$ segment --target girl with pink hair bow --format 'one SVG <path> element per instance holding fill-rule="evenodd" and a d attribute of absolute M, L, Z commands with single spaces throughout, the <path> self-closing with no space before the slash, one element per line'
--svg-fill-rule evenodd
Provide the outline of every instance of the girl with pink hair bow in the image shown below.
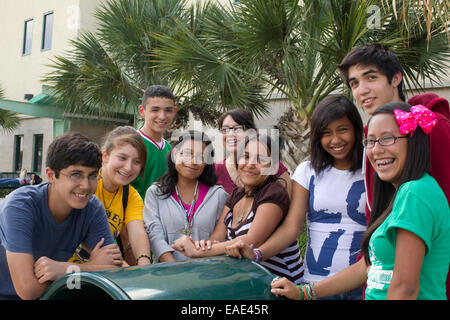
<path fill-rule="evenodd" d="M 362 247 L 363 259 L 329 278 L 306 287 L 296 286 L 284 279 L 276 279 L 271 283 L 273 293 L 293 299 L 308 299 L 337 294 L 366 284 L 365 298 L 378 300 L 391 299 L 423 299 L 446 300 L 445 284 L 450 260 L 450 215 L 449 206 L 444 193 L 434 178 L 429 175 L 430 166 L 428 133 L 436 123 L 435 115 L 430 111 L 417 106 L 412 108 L 408 103 L 392 102 L 383 105 L 376 110 L 368 122 L 368 133 L 364 143 L 369 160 L 375 171 L 373 205 L 368 228 L 363 240 Z"/>

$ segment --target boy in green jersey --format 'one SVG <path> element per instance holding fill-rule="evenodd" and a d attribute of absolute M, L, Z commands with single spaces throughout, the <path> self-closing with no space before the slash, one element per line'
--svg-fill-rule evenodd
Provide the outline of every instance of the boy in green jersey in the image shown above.
<path fill-rule="evenodd" d="M 151 184 L 167 171 L 166 153 L 171 149 L 170 143 L 163 138 L 163 134 L 172 123 L 175 117 L 177 110 L 174 95 L 168 87 L 160 85 L 152 85 L 146 89 L 142 99 L 142 105 L 139 106 L 139 113 L 144 119 L 144 126 L 138 130 L 147 148 L 147 160 L 145 166 L 143 179 L 139 175 L 131 184 L 139 193 L 143 200 L 145 200 L 145 195 L 147 190 Z"/>

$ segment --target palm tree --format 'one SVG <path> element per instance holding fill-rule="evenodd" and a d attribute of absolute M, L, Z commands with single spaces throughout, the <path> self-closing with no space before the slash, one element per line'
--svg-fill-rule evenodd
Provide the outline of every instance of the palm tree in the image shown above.
<path fill-rule="evenodd" d="M 8 133 L 9 133 L 15 130 L 20 124 L 20 119 L 17 115 L 17 113 L 6 110 L 0 109 L 0 128 L 4 131 Z M 0 99 L 4 99 L 4 92 L 3 88 L 0 87 Z"/>
<path fill-rule="evenodd" d="M 265 81 L 269 94 L 281 92 L 291 104 L 278 123 L 283 144 L 282 152 L 284 161 L 291 170 L 308 155 L 309 127 L 309 118 L 317 102 L 336 89 L 350 95 L 340 79 L 336 67 L 345 55 L 356 45 L 371 42 L 382 43 L 396 52 L 405 70 L 405 82 L 410 87 L 421 87 L 426 79 L 436 83 L 445 74 L 450 54 L 448 42 L 444 32 L 449 28 L 433 19 L 430 26 L 432 38 L 427 42 L 426 20 L 420 12 L 409 8 L 404 17 L 407 24 L 398 22 L 393 7 L 387 4 L 379 8 L 375 29 L 369 22 L 373 15 L 372 11 L 380 2 L 371 0 L 248 0 L 230 9 L 216 6 L 214 11 L 205 13 L 201 33 L 195 33 L 185 28 L 179 28 L 171 34 L 161 35 L 162 48 L 157 50 L 159 69 L 168 72 L 192 90 L 201 90 L 202 82 L 198 89 L 191 79 L 200 73 L 213 82 L 236 75 L 245 75 L 247 81 Z M 222 66 L 219 73 L 213 72 Z"/>
<path fill-rule="evenodd" d="M 100 26 L 95 34 L 85 33 L 72 42 L 74 49 L 63 56 L 56 57 L 51 65 L 54 70 L 43 79 L 51 88 L 59 103 L 66 106 L 67 111 L 102 115 L 136 109 L 144 88 L 153 83 L 168 84 L 175 92 L 181 105 L 177 125 L 185 124 L 189 110 L 206 123 L 214 123 L 221 111 L 234 107 L 248 108 L 258 117 L 268 114 L 267 98 L 272 94 L 282 94 L 290 104 L 279 122 L 283 159 L 291 170 L 308 155 L 309 118 L 317 102 L 331 92 L 338 90 L 350 95 L 336 71 L 337 64 L 356 45 L 371 42 L 380 42 L 396 52 L 405 70 L 405 82 L 410 87 L 422 87 L 426 80 L 437 83 L 448 67 L 449 49 L 447 33 L 449 24 L 441 23 L 442 17 L 448 21 L 448 11 L 431 11 L 418 10 L 419 4 L 402 7 L 399 3 L 414 3 L 414 1 L 334 0 L 242 0 L 239 5 L 222 6 L 214 0 L 188 6 L 184 0 L 109 0 L 94 14 Z M 369 23 L 374 16 L 376 24 Z M 402 8 L 401 18 L 398 8 Z"/>
<path fill-rule="evenodd" d="M 432 31 L 431 24 L 437 21 L 443 25 L 449 26 L 449 22 L 450 2 L 439 0 L 430 0 L 426 1 L 414 0 L 382 0 L 382 6 L 392 6 L 395 17 L 398 21 L 398 23 L 403 23 L 407 26 L 409 22 L 408 16 L 411 11 L 416 14 L 417 19 L 425 19 L 425 23 L 427 32 L 427 41 L 430 42 L 432 35 Z M 448 37 L 450 35 L 447 28 L 446 33 Z"/>
<path fill-rule="evenodd" d="M 99 26 L 95 34 L 86 32 L 71 42 L 74 49 L 54 58 L 50 66 L 53 70 L 44 76 L 43 80 L 52 90 L 57 102 L 65 107 L 66 111 L 84 114 L 107 115 L 132 110 L 136 113 L 144 89 L 151 84 L 165 84 L 172 88 L 179 103 L 177 125 L 186 124 L 189 109 L 197 117 L 208 123 L 214 123 L 222 110 L 234 106 L 248 107 L 259 113 L 267 112 L 267 104 L 262 94 L 263 86 L 256 81 L 247 82 L 240 76 L 229 77 L 225 71 L 218 68 L 212 72 L 222 73 L 226 76 L 221 83 L 210 82 L 199 90 L 198 81 L 209 82 L 212 78 L 196 76 L 194 89 L 169 72 L 162 73 L 157 66 L 155 53 L 161 46 L 160 33 L 176 37 L 175 32 L 179 30 L 187 30 L 189 34 L 196 35 L 201 33 L 201 18 L 205 11 L 212 10 L 212 6 L 195 4 L 188 6 L 186 0 L 108 0 L 96 10 L 95 17 Z M 208 56 L 203 56 L 204 63 L 208 63 Z M 228 66 L 222 66 L 226 71 Z"/>

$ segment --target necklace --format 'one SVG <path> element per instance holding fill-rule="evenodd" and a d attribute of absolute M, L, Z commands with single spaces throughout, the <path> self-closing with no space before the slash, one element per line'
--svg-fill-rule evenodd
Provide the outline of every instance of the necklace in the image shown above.
<path fill-rule="evenodd" d="M 184 212 L 185 217 L 184 228 L 181 229 L 181 232 L 186 235 L 190 237 L 192 234 L 192 230 L 193 220 L 195 212 L 193 211 L 194 205 L 195 207 L 196 198 L 198 190 L 198 180 L 197 180 L 194 193 L 193 199 L 190 206 L 189 210 L 188 212 L 183 204 L 183 203 L 179 194 L 177 186 L 175 184 L 175 189 L 179 203 L 182 208 Z"/>
<path fill-rule="evenodd" d="M 241 224 L 245 217 L 248 216 L 249 210 L 249 204 L 244 204 L 245 199 L 247 199 L 247 197 L 245 197 L 244 200 L 239 203 L 239 207 L 238 208 L 234 207 L 239 210 L 233 210 L 236 212 L 242 211 L 241 212 L 236 218 L 236 222 L 238 225 Z M 254 201 L 250 202 L 253 203 L 253 202 Z"/>
<path fill-rule="evenodd" d="M 244 212 L 238 216 L 236 220 L 236 221 L 239 225 L 242 221 L 244 217 Z"/>
<path fill-rule="evenodd" d="M 104 194 L 104 185 L 103 185 L 102 189 L 102 193 L 103 203 L 105 208 L 105 212 L 106 211 L 108 212 L 115 198 L 116 194 L 117 194 L 119 189 L 118 189 L 115 191 L 112 199 L 108 206 L 107 206 Z"/>

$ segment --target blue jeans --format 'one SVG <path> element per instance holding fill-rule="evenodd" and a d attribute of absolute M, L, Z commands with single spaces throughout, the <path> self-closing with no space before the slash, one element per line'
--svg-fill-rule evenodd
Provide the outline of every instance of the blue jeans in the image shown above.
<path fill-rule="evenodd" d="M 316 300 L 362 300 L 363 287 L 362 289 L 362 287 L 344 293 L 326 297 L 319 298 Z"/>

